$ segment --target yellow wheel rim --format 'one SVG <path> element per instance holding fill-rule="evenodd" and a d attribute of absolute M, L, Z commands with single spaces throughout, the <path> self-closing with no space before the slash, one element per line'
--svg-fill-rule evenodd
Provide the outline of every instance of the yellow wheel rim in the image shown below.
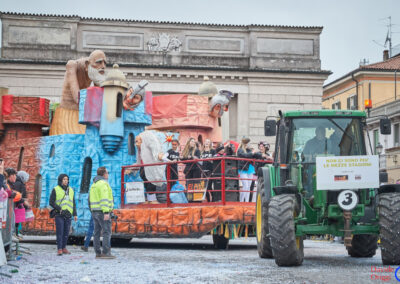
<path fill-rule="evenodd" d="M 261 234 L 262 228 L 262 211 L 261 198 L 260 194 L 257 195 L 256 208 L 256 228 L 257 238 L 258 242 L 261 242 L 261 238 L 262 232 Z"/>

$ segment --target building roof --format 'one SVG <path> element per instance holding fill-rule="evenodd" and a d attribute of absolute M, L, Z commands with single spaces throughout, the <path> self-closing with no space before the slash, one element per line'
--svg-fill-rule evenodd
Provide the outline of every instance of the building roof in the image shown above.
<path fill-rule="evenodd" d="M 361 66 L 358 68 L 353 70 L 348 73 L 329 83 L 323 86 L 325 88 L 335 84 L 336 83 L 346 78 L 347 77 L 351 77 L 351 75 L 356 73 L 360 71 L 366 71 L 385 72 L 389 72 L 400 71 L 400 54 L 399 54 L 387 60 L 367 65 Z"/>
<path fill-rule="evenodd" d="M 391 58 L 385 61 L 380 62 L 372 64 L 367 65 L 360 67 L 361 70 L 365 69 L 372 70 L 370 69 L 389 70 L 394 70 L 392 71 L 399 70 L 400 68 L 400 55 L 398 55 L 396 56 Z"/>
<path fill-rule="evenodd" d="M 259 25 L 255 24 L 245 25 L 221 24 L 211 23 L 200 23 L 184 22 L 162 21 L 137 20 L 127 19 L 98 18 L 92 17 L 81 17 L 77 15 L 68 15 L 46 14 L 20 13 L 16 12 L 0 12 L 0 19 L 4 16 L 20 16 L 47 17 L 70 18 L 76 18 L 80 20 L 93 21 L 108 21 L 117 22 L 140 23 L 161 24 L 184 25 L 207 26 L 239 28 L 274 28 L 297 29 L 317 29 L 321 30 L 324 28 L 321 26 L 295 26 L 273 25 Z"/>

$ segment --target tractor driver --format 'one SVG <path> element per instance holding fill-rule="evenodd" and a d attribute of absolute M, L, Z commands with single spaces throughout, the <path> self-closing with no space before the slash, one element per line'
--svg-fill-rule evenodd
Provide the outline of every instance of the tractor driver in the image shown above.
<path fill-rule="evenodd" d="M 316 136 L 306 142 L 303 152 L 305 159 L 306 162 L 315 162 L 315 157 L 321 154 L 326 154 L 328 145 L 327 140 L 325 134 L 325 128 L 322 126 L 318 126 L 315 131 Z"/>

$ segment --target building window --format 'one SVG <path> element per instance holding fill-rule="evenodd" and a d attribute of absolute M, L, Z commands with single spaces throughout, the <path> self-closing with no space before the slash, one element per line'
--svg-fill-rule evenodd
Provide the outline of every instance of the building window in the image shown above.
<path fill-rule="evenodd" d="M 88 193 L 90 184 L 92 168 L 92 160 L 90 157 L 86 157 L 84 161 L 84 163 L 82 171 L 82 177 L 80 189 L 80 193 Z"/>
<path fill-rule="evenodd" d="M 130 133 L 128 137 L 128 154 L 131 155 L 135 155 L 136 153 L 135 142 L 135 138 L 134 134 Z"/>
<path fill-rule="evenodd" d="M 400 124 L 395 124 L 394 127 L 394 147 L 396 147 L 400 146 Z"/>
<path fill-rule="evenodd" d="M 118 93 L 117 97 L 116 112 L 116 117 L 121 117 L 122 113 L 123 101 L 123 97 L 121 93 Z"/>
<path fill-rule="evenodd" d="M 21 147 L 20 150 L 19 158 L 17 167 L 17 171 L 20 171 L 22 167 L 24 152 L 24 147 Z"/>
<path fill-rule="evenodd" d="M 55 146 L 53 143 L 50 148 L 50 149 L 49 157 L 51 157 L 49 158 L 54 157 L 55 153 Z"/>
<path fill-rule="evenodd" d="M 339 101 L 336 102 L 332 104 L 332 109 L 335 109 L 340 110 L 341 108 L 341 102 Z"/>
<path fill-rule="evenodd" d="M 379 130 L 377 129 L 376 128 L 373 132 L 374 149 L 374 154 L 376 155 L 378 154 L 377 149 L 377 147 L 379 143 Z"/>
<path fill-rule="evenodd" d="M 36 208 L 40 208 L 40 204 L 42 188 L 42 177 L 39 173 L 35 178 L 34 190 L 33 203 L 33 207 Z"/>
<path fill-rule="evenodd" d="M 357 110 L 358 108 L 358 97 L 357 95 L 353 95 L 347 98 L 347 109 L 350 110 Z"/>

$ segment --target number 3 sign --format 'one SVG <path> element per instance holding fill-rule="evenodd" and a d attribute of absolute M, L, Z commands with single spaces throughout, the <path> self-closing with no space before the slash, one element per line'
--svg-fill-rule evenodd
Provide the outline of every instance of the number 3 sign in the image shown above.
<path fill-rule="evenodd" d="M 338 205 L 344 210 L 349 211 L 355 208 L 358 203 L 358 195 L 353 191 L 349 190 L 345 190 L 340 193 L 338 197 Z"/>

